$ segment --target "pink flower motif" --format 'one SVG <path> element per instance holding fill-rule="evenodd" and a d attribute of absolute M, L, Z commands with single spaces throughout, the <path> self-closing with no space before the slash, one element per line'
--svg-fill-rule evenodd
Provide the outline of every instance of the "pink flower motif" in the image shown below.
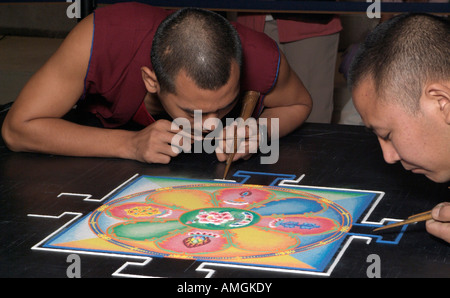
<path fill-rule="evenodd" d="M 200 223 L 209 223 L 213 224 L 218 225 L 234 220 L 233 216 L 228 212 L 220 212 L 212 211 L 208 212 L 204 211 L 201 211 L 196 217 Z"/>

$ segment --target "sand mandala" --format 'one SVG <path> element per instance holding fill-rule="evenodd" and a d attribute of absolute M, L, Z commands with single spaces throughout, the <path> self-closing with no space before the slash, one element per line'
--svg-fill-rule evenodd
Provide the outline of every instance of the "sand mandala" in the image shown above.
<path fill-rule="evenodd" d="M 282 268 L 320 272 L 327 270 L 353 226 L 365 211 L 381 194 L 377 192 L 318 188 L 310 187 L 306 189 L 290 187 L 251 185 L 247 184 L 210 182 L 198 180 L 159 177 L 141 176 L 132 183 L 121 190 L 97 209 L 56 233 L 41 246 L 50 249 L 66 250 L 94 253 L 108 253 L 167 258 L 184 259 L 272 268 Z"/>

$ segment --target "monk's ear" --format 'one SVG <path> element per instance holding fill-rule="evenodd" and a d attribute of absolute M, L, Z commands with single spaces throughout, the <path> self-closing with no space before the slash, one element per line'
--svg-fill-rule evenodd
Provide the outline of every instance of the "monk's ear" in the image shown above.
<path fill-rule="evenodd" d="M 433 83 L 426 86 L 425 90 L 425 94 L 428 102 L 434 105 L 438 108 L 438 112 L 440 116 L 450 126 L 450 82 L 446 84 L 438 83 Z"/>
<path fill-rule="evenodd" d="M 146 88 L 148 92 L 152 93 L 156 93 L 159 89 L 159 84 L 156 75 L 154 71 L 147 67 L 143 66 L 142 68 L 141 66 L 141 74 Z"/>

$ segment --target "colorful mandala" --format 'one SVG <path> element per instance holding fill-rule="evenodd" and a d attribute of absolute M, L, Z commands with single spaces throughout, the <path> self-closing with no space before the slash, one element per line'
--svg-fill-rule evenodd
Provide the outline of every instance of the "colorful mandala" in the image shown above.
<path fill-rule="evenodd" d="M 339 205 L 325 198 L 302 191 L 286 188 L 263 186 L 232 184 L 197 184 L 163 188 L 129 195 L 112 200 L 94 211 L 89 218 L 89 226 L 98 237 L 132 252 L 157 256 L 206 260 L 233 260 L 288 255 L 326 245 L 343 237 L 351 229 L 352 219 L 348 211 Z"/>

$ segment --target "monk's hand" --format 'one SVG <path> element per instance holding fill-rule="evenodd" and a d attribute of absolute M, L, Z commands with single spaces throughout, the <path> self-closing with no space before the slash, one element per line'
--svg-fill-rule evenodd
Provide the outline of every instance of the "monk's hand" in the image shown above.
<path fill-rule="evenodd" d="M 220 162 L 226 161 L 229 155 L 235 152 L 235 157 L 234 155 L 233 161 L 240 159 L 248 160 L 252 155 L 252 154 L 257 153 L 259 138 L 258 133 L 258 129 L 256 125 L 242 125 L 242 123 L 238 123 L 235 121 L 230 125 L 224 128 L 219 135 L 218 139 L 219 141 L 215 151 L 218 159 Z"/>
<path fill-rule="evenodd" d="M 442 239 L 450 244 L 450 202 L 442 202 L 432 209 L 432 215 L 433 219 L 426 221 L 426 228 L 429 233 L 437 237 Z"/>
<path fill-rule="evenodd" d="M 187 151 L 186 148 L 190 147 L 192 142 L 191 135 L 185 132 L 168 120 L 158 120 L 135 134 L 132 140 L 135 151 L 135 159 L 142 162 L 151 163 L 157 163 L 166 164 L 170 162 L 172 158 L 177 156 L 182 150 Z"/>

